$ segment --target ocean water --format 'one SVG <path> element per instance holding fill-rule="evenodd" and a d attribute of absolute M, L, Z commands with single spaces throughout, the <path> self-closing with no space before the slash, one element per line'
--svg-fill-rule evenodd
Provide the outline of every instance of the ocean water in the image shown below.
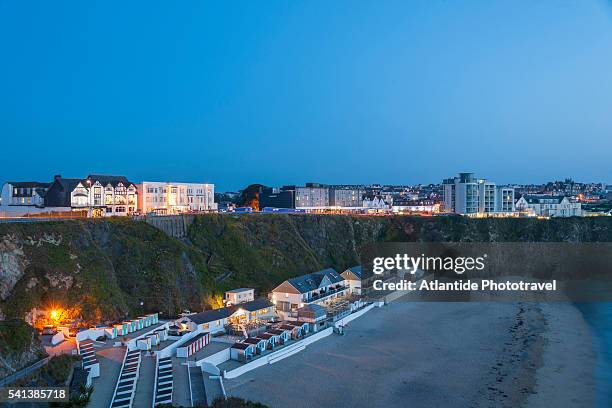
<path fill-rule="evenodd" d="M 590 303 L 577 303 L 576 305 L 591 328 L 593 333 L 594 349 L 597 354 L 597 362 L 594 375 L 595 379 L 596 394 L 595 403 L 595 408 L 608 408 L 612 407 L 612 302 L 594 302 Z"/>

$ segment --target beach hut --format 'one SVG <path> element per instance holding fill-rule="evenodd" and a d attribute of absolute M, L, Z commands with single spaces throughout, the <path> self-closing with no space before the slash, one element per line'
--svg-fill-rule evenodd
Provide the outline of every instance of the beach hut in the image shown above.
<path fill-rule="evenodd" d="M 142 316 L 137 319 L 140 321 L 142 327 L 140 328 L 144 328 L 148 327 L 147 320 L 146 316 Z"/>
<path fill-rule="evenodd" d="M 276 345 L 280 341 L 279 336 L 271 333 L 267 333 L 260 334 L 258 337 L 266 340 L 266 348 L 270 350 L 274 349 Z"/>
<path fill-rule="evenodd" d="M 150 337 L 146 336 L 148 337 L 141 338 L 137 340 L 137 344 L 136 345 L 139 350 L 150 350 L 151 348 L 151 342 L 152 344 Z"/>
<path fill-rule="evenodd" d="M 210 343 L 210 333 L 200 333 L 180 346 L 176 350 L 176 356 L 182 358 L 186 358 L 196 353 L 208 344 Z"/>
<path fill-rule="evenodd" d="M 234 343 L 230 349 L 230 358 L 241 362 L 245 362 L 253 358 L 255 352 L 255 346 L 251 344 L 245 343 Z"/>
<path fill-rule="evenodd" d="M 126 325 L 127 329 L 127 333 L 131 333 L 135 331 L 136 329 L 136 325 L 134 321 L 130 320 L 122 322 Z"/>
<path fill-rule="evenodd" d="M 285 330 L 287 329 L 277 328 L 276 329 L 272 329 L 267 331 L 266 333 L 268 333 L 273 334 L 277 336 L 278 340 L 277 344 L 285 344 L 291 337 L 291 333 L 292 333 L 291 329 Z"/>
<path fill-rule="evenodd" d="M 106 338 L 113 339 L 115 339 L 117 336 L 117 330 L 116 326 L 112 326 L 110 327 L 105 327 L 103 328 Z"/>
<path fill-rule="evenodd" d="M 301 338 L 303 334 L 302 331 L 302 327 L 299 325 L 297 325 L 289 323 L 285 323 L 285 324 L 280 325 L 280 329 L 290 331 L 292 340 L 293 339 L 297 339 Z"/>
<path fill-rule="evenodd" d="M 155 332 L 146 336 L 151 339 L 151 346 L 155 346 L 159 345 L 160 341 L 159 334 Z"/>
<path fill-rule="evenodd" d="M 263 338 L 249 337 L 243 341 L 243 343 L 250 344 L 254 345 L 257 354 L 261 354 L 266 350 L 267 346 L 267 340 Z"/>
<path fill-rule="evenodd" d="M 310 324 L 307 322 L 296 322 L 296 324 L 301 326 L 303 336 L 309 333 L 310 331 Z"/>
<path fill-rule="evenodd" d="M 126 335 L 130 333 L 131 325 L 128 321 L 126 321 L 122 323 L 122 327 L 123 329 L 122 331 L 124 335 Z"/>
<path fill-rule="evenodd" d="M 159 338 L 160 342 L 167 340 L 168 333 L 167 329 L 163 328 L 162 328 L 155 330 L 154 333 L 157 333 Z"/>
<path fill-rule="evenodd" d="M 118 323 L 120 324 L 114 324 L 113 326 L 116 330 L 117 336 L 121 336 L 126 334 L 128 334 L 124 332 L 124 327 L 123 323 Z"/>
<path fill-rule="evenodd" d="M 151 324 L 157 324 L 158 322 L 158 313 L 153 313 L 146 316 L 149 316 Z"/>

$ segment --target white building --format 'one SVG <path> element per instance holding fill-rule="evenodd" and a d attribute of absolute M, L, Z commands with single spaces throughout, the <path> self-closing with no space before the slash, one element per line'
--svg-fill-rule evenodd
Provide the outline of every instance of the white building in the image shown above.
<path fill-rule="evenodd" d="M 138 187 L 138 208 L 141 213 L 146 214 L 153 212 L 159 215 L 172 214 L 176 214 L 188 212 L 197 212 L 212 211 L 217 209 L 217 205 L 214 201 L 214 184 L 196 183 L 158 182 L 142 182 Z"/>
<path fill-rule="evenodd" d="M 273 304 L 266 298 L 260 298 L 251 301 L 239 304 L 182 316 L 175 323 L 182 331 L 197 331 L 214 333 L 225 331 L 226 326 L 230 324 L 240 324 L 267 321 L 271 320 L 275 318 L 275 309 Z"/>
<path fill-rule="evenodd" d="M 311 304 L 325 305 L 338 299 L 349 295 L 349 287 L 345 279 L 332 268 L 319 271 L 289 279 L 288 279 L 272 290 L 270 297 L 276 308 L 277 313 L 281 318 L 285 319 L 296 314 L 298 309 L 306 305 Z"/>
<path fill-rule="evenodd" d="M 582 214 L 581 203 L 571 201 L 568 197 L 564 196 L 532 195 L 523 195 L 516 203 L 516 209 L 522 213 L 533 216 L 554 217 L 562 217 L 581 216 Z"/>
<path fill-rule="evenodd" d="M 224 302 L 226 306 L 230 306 L 255 300 L 254 299 L 254 289 L 250 288 L 242 288 L 230 290 L 225 292 Z"/>
<path fill-rule="evenodd" d="M 360 295 L 361 293 L 362 271 L 362 266 L 355 266 L 346 269 L 341 275 L 345 280 L 348 284 L 349 288 L 351 294 Z"/>
<path fill-rule="evenodd" d="M 44 198 L 51 183 L 31 182 L 5 182 L 0 197 L 0 216 L 21 216 L 44 211 Z"/>
<path fill-rule="evenodd" d="M 372 196 L 367 196 L 363 198 L 362 204 L 362 208 L 366 209 L 379 210 L 389 210 L 392 206 L 392 200 L 385 200 L 385 197 L 378 195 Z"/>
<path fill-rule="evenodd" d="M 510 187 L 501 187 L 492 182 L 482 179 L 476 179 L 473 173 L 460 173 L 458 177 L 443 180 L 443 203 L 444 211 L 457 214 L 468 215 L 494 215 L 511 214 L 515 212 L 514 199 L 514 189 Z"/>
<path fill-rule="evenodd" d="M 433 200 L 416 200 L 402 198 L 402 199 L 393 199 L 392 211 L 395 213 L 440 213 L 440 203 L 436 202 Z"/>

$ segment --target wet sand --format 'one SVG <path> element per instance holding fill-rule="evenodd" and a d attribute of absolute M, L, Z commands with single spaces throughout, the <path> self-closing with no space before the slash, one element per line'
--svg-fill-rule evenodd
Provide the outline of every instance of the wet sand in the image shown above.
<path fill-rule="evenodd" d="M 350 323 L 344 336 L 334 335 L 308 346 L 306 350 L 275 364 L 264 366 L 225 383 L 228 394 L 264 403 L 272 407 L 491 407 L 592 406 L 592 371 L 594 359 L 590 346 L 590 333 L 576 308 L 566 303 L 547 304 L 523 303 L 409 303 L 398 301 L 382 308 L 377 308 Z"/>

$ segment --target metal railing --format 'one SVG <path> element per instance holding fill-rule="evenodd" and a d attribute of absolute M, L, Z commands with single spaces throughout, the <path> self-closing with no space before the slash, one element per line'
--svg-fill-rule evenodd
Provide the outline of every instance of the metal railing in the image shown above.
<path fill-rule="evenodd" d="M 52 356 L 49 356 L 38 361 L 30 366 L 16 372 L 10 375 L 3 379 L 0 379 L 0 386 L 4 386 L 9 384 L 15 381 L 31 374 L 48 363 Z"/>

